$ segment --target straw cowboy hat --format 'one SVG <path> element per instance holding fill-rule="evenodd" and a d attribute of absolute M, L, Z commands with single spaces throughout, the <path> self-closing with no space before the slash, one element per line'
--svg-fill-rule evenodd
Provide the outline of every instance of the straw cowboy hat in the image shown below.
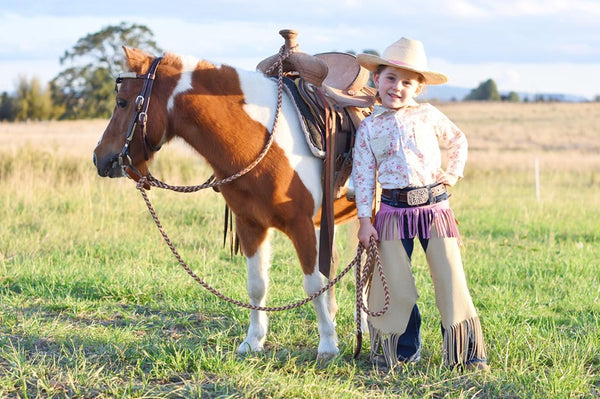
<path fill-rule="evenodd" d="M 403 37 L 386 48 L 381 57 L 370 54 L 359 54 L 357 57 L 359 64 L 372 72 L 376 70 L 379 65 L 385 65 L 416 72 L 424 76 L 426 84 L 436 85 L 446 83 L 448 79 L 446 76 L 440 73 L 427 70 L 427 60 L 423 44 L 421 41 L 409 39 Z"/>

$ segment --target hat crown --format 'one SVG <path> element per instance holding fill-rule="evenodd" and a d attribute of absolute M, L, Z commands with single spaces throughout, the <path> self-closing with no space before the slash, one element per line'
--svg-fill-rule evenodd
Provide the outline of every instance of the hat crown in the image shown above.
<path fill-rule="evenodd" d="M 429 84 L 442 84 L 447 82 L 447 77 L 439 72 L 429 71 L 427 65 L 427 60 L 423 44 L 421 41 L 409 39 L 403 37 L 386 48 L 381 57 L 376 55 L 363 53 L 358 55 L 357 59 L 360 65 L 372 72 L 376 72 L 377 68 L 382 65 L 395 67 L 415 72 L 421 75 L 424 79 L 424 83 Z"/>
<path fill-rule="evenodd" d="M 404 67 L 409 67 L 418 70 L 427 70 L 427 60 L 423 44 L 421 41 L 404 38 L 403 37 L 386 48 L 382 57 L 391 63 Z"/>

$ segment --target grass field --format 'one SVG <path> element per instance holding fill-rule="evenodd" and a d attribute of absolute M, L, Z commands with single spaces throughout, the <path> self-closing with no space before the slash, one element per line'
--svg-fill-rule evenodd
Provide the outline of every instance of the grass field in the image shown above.
<path fill-rule="evenodd" d="M 249 312 L 225 303 L 203 289 L 181 269 L 160 236 L 132 181 L 98 178 L 91 161 L 91 152 L 107 121 L 0 124 L 0 397 L 17 398 L 122 398 L 388 398 L 593 398 L 600 394 L 600 104 L 457 104 L 439 105 L 469 135 L 470 157 L 464 180 L 452 189 L 452 202 L 464 240 L 463 259 L 473 298 L 481 316 L 492 372 L 485 374 L 460 373 L 441 366 L 441 336 L 432 285 L 423 254 L 415 250 L 414 265 L 423 316 L 423 361 L 383 375 L 369 365 L 367 336 L 360 357 L 354 361 L 354 278 L 345 276 L 338 286 L 340 355 L 328 363 L 316 362 L 317 324 L 310 305 L 273 315 L 265 353 L 240 358 L 235 352 L 248 327 Z M 222 246 L 223 201 L 212 189 L 196 194 L 180 194 L 152 189 L 149 194 L 164 225 L 180 252 L 199 276 L 229 296 L 245 301 L 245 261 Z M 276 233 L 268 305 L 275 306 L 303 299 L 301 272 L 289 242 Z M 154 175 L 173 184 L 201 184 L 210 172 L 181 142 L 164 147 L 151 169 Z M 351 226 L 344 226 L 337 237 L 344 267 L 354 255 Z M 536 196 L 534 162 L 539 164 L 539 200 Z"/>

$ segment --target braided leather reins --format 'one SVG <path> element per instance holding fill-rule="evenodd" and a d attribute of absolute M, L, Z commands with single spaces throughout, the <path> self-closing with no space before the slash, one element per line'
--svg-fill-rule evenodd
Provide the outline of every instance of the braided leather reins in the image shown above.
<path fill-rule="evenodd" d="M 366 261 L 363 268 L 361 261 L 366 247 L 359 241 L 355 257 L 341 273 L 319 290 L 311 295 L 295 303 L 276 307 L 269 307 L 254 305 L 231 298 L 218 291 L 196 275 L 182 258 L 166 233 L 146 193 L 146 185 L 178 192 L 190 193 L 228 183 L 246 174 L 259 164 L 266 155 L 274 140 L 274 135 L 278 120 L 282 103 L 283 81 L 283 60 L 293 52 L 294 46 L 286 52 L 283 45 L 279 53 L 279 60 L 271 68 L 278 67 L 278 97 L 276 114 L 270 136 L 262 150 L 254 161 L 246 167 L 233 175 L 216 181 L 213 175 L 203 184 L 195 186 L 173 186 L 156 179 L 150 174 L 146 176 L 141 176 L 137 182 L 136 187 L 140 192 L 158 229 L 166 243 L 182 268 L 199 284 L 207 290 L 223 300 L 230 303 L 247 309 L 273 312 L 294 309 L 307 303 L 321 295 L 333 286 L 355 266 L 356 280 L 356 295 L 357 347 L 355 353 L 355 358 L 359 354 L 362 342 L 362 329 L 360 313 L 362 311 L 373 317 L 382 316 L 388 309 L 390 300 L 388 284 L 384 274 L 375 239 L 372 237 L 368 248 Z M 381 310 L 374 312 L 368 309 L 363 299 L 364 289 L 376 268 L 379 273 L 383 284 L 385 303 Z"/>

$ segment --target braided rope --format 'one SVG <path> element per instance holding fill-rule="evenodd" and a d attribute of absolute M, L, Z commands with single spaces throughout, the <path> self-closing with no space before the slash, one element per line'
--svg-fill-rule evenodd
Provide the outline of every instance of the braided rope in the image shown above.
<path fill-rule="evenodd" d="M 194 273 L 181 256 L 165 231 L 149 199 L 144 184 L 147 178 L 143 177 L 137 182 L 136 187 L 140 192 L 158 229 L 166 243 L 182 268 L 198 283 L 207 290 L 223 300 L 232 304 L 245 308 L 254 310 L 275 312 L 293 309 L 303 305 L 311 301 L 324 293 L 334 285 L 355 266 L 357 282 L 356 288 L 357 294 L 357 311 L 363 310 L 372 316 L 379 316 L 385 313 L 389 305 L 389 292 L 378 252 L 377 245 L 373 237 L 371 241 L 367 254 L 367 259 L 365 265 L 364 275 L 361 279 L 361 261 L 364 250 L 363 244 L 359 243 L 355 257 L 341 273 L 319 290 L 311 295 L 295 303 L 277 307 L 264 307 L 243 302 L 229 297 L 223 294 L 211 286 Z M 375 312 L 369 311 L 364 303 L 362 296 L 362 292 L 367 280 L 367 276 L 372 272 L 370 265 L 373 265 L 374 261 L 384 284 L 384 289 L 386 296 L 385 304 L 382 310 Z M 361 326 L 360 317 L 357 318 L 358 329 L 360 332 Z"/>
<path fill-rule="evenodd" d="M 367 252 L 368 256 L 363 269 L 360 266 L 360 260 L 358 261 L 356 271 L 356 287 L 357 311 L 361 310 L 373 317 L 379 317 L 386 313 L 389 307 L 390 297 L 389 289 L 381 261 L 376 242 L 373 236 L 371 236 L 369 246 Z M 372 311 L 368 309 L 363 297 L 363 288 L 367 285 L 369 278 L 373 273 L 375 268 L 377 269 L 381 278 L 384 291 L 384 305 L 380 311 Z M 361 255 L 364 248 L 361 242 L 359 245 L 357 252 L 357 256 Z M 358 318 L 359 322 L 358 323 L 360 328 L 360 318 Z"/>
<path fill-rule="evenodd" d="M 357 266 L 355 271 L 356 287 L 356 336 L 357 338 L 354 358 L 358 358 L 362 345 L 362 323 L 361 310 L 373 317 L 379 317 L 386 313 L 389 307 L 390 299 L 389 287 L 384 273 L 375 238 L 371 236 L 365 264 L 361 269 L 360 257 L 364 248 L 362 242 L 359 242 L 356 257 L 354 261 Z M 381 310 L 377 311 L 370 311 L 364 301 L 364 288 L 369 282 L 370 277 L 374 272 L 375 267 L 381 277 L 384 293 L 384 304 Z"/>
<path fill-rule="evenodd" d="M 213 175 L 201 185 L 191 186 L 180 186 L 170 185 L 157 179 L 149 173 L 146 182 L 151 186 L 178 192 L 190 193 L 199 191 L 203 189 L 210 188 L 225 184 L 237 179 L 247 174 L 261 162 L 268 152 L 274 140 L 276 128 L 278 124 L 283 98 L 283 61 L 291 55 L 296 46 L 292 47 L 287 52 L 284 45 L 279 49 L 279 56 L 278 61 L 269 69 L 269 73 L 276 65 L 278 68 L 278 83 L 277 104 L 275 116 L 269 137 L 263 148 L 255 160 L 243 169 L 236 173 L 224 179 L 216 180 Z"/>
<path fill-rule="evenodd" d="M 291 55 L 298 46 L 297 44 L 295 45 L 290 47 L 286 53 L 285 51 L 285 56 L 282 56 L 282 52 L 283 53 L 285 49 L 285 45 L 284 45 L 280 48 L 278 60 L 265 71 L 265 75 L 270 75 L 277 66 L 280 77 L 282 75 L 283 61 Z"/>
<path fill-rule="evenodd" d="M 276 307 L 268 307 L 250 304 L 228 297 L 211 286 L 194 273 L 180 255 L 164 229 L 148 197 L 145 187 L 146 185 L 178 192 L 190 193 L 228 183 L 248 173 L 261 162 L 269 150 L 274 140 L 274 135 L 278 122 L 282 103 L 283 83 L 283 60 L 291 55 L 296 46 L 292 47 L 286 52 L 283 45 L 279 52 L 279 60 L 266 72 L 269 73 L 278 66 L 278 86 L 277 107 L 272 129 L 266 144 L 255 160 L 245 168 L 231 176 L 216 181 L 213 175 L 201 185 L 191 186 L 176 186 L 165 183 L 155 178 L 150 173 L 146 176 L 141 176 L 136 185 L 141 194 L 158 229 L 166 243 L 182 268 L 199 284 L 213 294 L 225 301 L 238 306 L 252 310 L 276 312 L 293 309 L 303 305 L 313 300 L 328 290 L 333 286 L 354 267 L 356 275 L 357 348 L 355 356 L 359 353 L 362 341 L 361 310 L 373 317 L 381 316 L 388 310 L 390 299 L 388 284 L 384 274 L 375 239 L 371 237 L 364 268 L 361 264 L 362 255 L 365 250 L 364 245 L 359 242 L 355 258 L 350 262 L 346 268 L 327 284 L 315 293 L 295 303 Z M 370 311 L 364 301 L 363 290 L 376 267 L 379 273 L 383 284 L 385 300 L 383 308 L 377 312 Z"/>

